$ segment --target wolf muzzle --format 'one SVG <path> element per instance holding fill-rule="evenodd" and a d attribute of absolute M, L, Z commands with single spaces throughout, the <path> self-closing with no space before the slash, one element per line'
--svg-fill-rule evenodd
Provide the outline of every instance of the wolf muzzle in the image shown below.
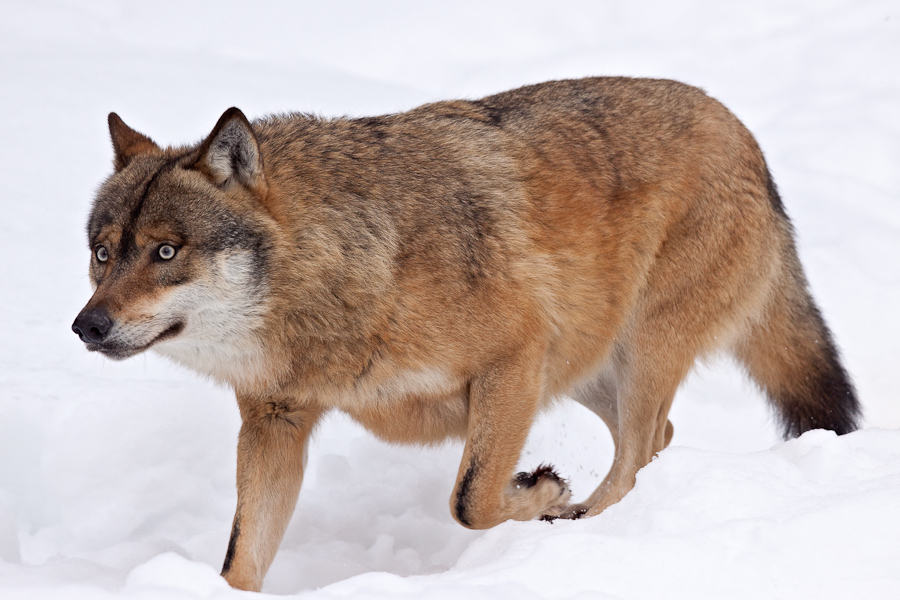
<path fill-rule="evenodd" d="M 105 308 L 95 308 L 82 311 L 73 322 L 72 329 L 80 338 L 84 342 L 90 344 L 100 344 L 104 342 L 112 326 L 113 322 Z"/>

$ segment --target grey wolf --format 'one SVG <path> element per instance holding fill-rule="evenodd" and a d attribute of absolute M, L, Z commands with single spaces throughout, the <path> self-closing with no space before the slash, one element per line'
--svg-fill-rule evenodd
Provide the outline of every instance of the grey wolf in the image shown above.
<path fill-rule="evenodd" d="M 856 429 L 861 410 L 833 339 L 809 291 L 785 209 L 754 136 L 725 107 L 696 88 L 666 80 L 596 78 L 536 84 L 474 101 L 446 101 L 383 117 L 325 119 L 296 114 L 249 121 L 236 107 L 228 110 L 200 144 L 164 148 L 110 114 L 115 171 L 99 189 L 88 224 L 93 295 L 72 326 L 89 349 L 119 360 L 150 349 L 234 388 L 243 424 L 238 442 L 237 507 L 222 574 L 235 587 L 259 591 L 298 498 L 309 437 L 323 413 L 342 410 L 385 441 L 426 444 L 457 437 L 465 443 L 449 510 L 467 528 L 488 528 L 505 520 L 591 516 L 618 501 L 634 486 L 635 474 L 671 441 L 673 429 L 667 415 L 675 393 L 697 359 L 722 351 L 733 355 L 770 400 L 788 437 L 818 427 L 845 433 Z M 616 442 L 614 464 L 602 484 L 586 500 L 572 504 L 566 481 L 545 465 L 530 473 L 514 473 L 526 437 L 538 411 L 568 395 L 598 414 Z"/>

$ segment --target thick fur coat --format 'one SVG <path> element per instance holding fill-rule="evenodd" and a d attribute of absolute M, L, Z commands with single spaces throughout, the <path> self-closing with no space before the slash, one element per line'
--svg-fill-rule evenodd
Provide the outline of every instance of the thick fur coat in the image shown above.
<path fill-rule="evenodd" d="M 116 169 L 98 193 L 88 227 L 94 295 L 72 326 L 91 349 L 121 359 L 150 348 L 234 388 L 243 420 L 238 449 L 238 505 L 222 574 L 236 587 L 259 590 L 301 489 L 308 438 L 320 416 L 341 409 L 384 440 L 426 444 L 453 437 L 466 441 L 450 506 L 454 518 L 467 527 L 486 528 L 507 520 L 595 515 L 630 491 L 637 471 L 668 444 L 673 430 L 667 416 L 675 392 L 698 358 L 720 351 L 732 353 L 766 394 L 789 436 L 822 426 L 842 433 L 855 429 L 860 409 L 830 334 L 809 292 L 783 205 L 755 139 L 728 110 L 696 88 L 666 80 L 595 78 L 537 84 L 474 101 L 438 102 L 401 114 L 359 119 L 321 119 L 297 114 L 250 121 L 237 109 L 228 109 L 208 137 L 197 145 L 164 149 L 110 114 Z M 591 497 L 573 505 L 565 481 L 546 466 L 526 475 L 513 473 L 537 411 L 567 394 L 594 411 L 610 427 L 617 450 L 612 470 Z"/>

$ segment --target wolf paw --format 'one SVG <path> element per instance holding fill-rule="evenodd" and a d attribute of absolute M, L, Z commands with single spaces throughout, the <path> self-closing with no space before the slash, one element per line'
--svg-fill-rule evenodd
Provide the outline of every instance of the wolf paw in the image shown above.
<path fill-rule="evenodd" d="M 582 504 L 573 504 L 566 507 L 556 518 L 572 520 L 579 519 L 587 515 L 590 508 L 589 506 Z M 550 518 L 545 520 L 551 520 Z"/>
<path fill-rule="evenodd" d="M 510 485 L 510 498 L 523 520 L 535 518 L 552 519 L 560 515 L 567 507 L 571 494 L 566 480 L 559 476 L 550 465 L 541 465 L 532 472 L 521 472 L 515 475 Z"/>

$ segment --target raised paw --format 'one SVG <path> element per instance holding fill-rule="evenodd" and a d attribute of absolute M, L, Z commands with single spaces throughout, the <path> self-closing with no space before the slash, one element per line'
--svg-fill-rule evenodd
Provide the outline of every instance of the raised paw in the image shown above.
<path fill-rule="evenodd" d="M 515 518 L 521 520 L 528 520 L 536 518 L 555 518 L 566 510 L 571 494 L 566 480 L 559 476 L 550 465 L 542 465 L 531 472 L 520 472 L 514 476 L 507 495 L 511 510 L 516 514 Z"/>

